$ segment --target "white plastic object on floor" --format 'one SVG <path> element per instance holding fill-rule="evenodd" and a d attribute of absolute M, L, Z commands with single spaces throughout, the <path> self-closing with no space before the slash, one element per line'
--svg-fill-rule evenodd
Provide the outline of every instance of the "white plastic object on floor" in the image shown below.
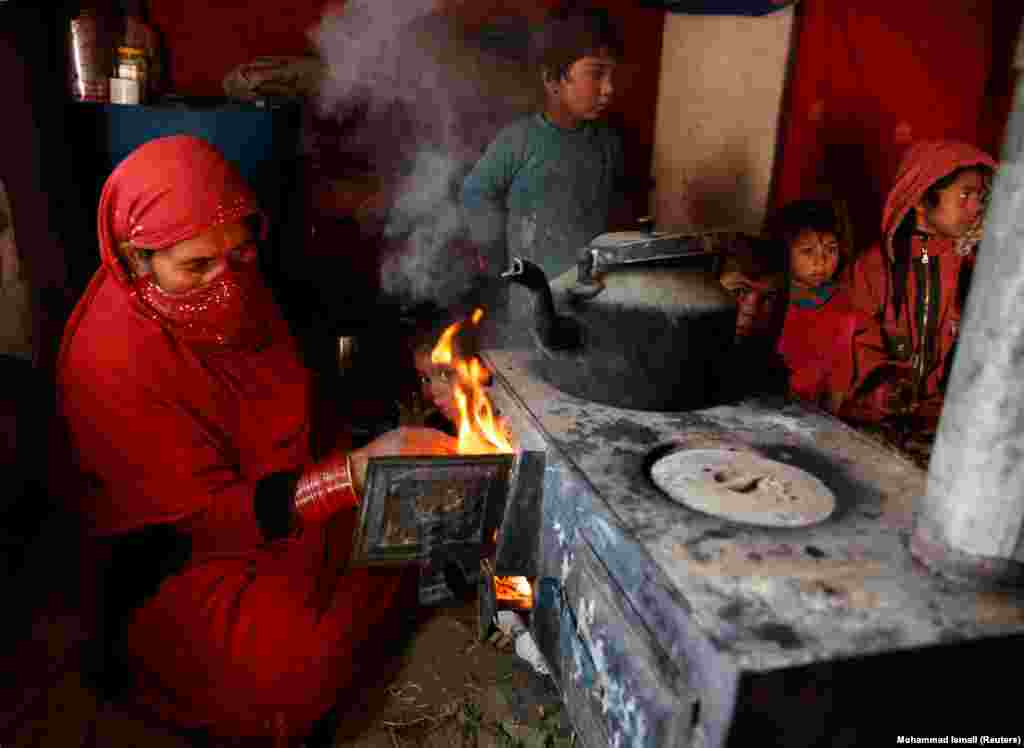
<path fill-rule="evenodd" d="M 535 671 L 542 675 L 548 675 L 551 673 L 550 669 L 531 634 L 526 630 L 515 639 L 515 651 L 518 656 L 526 661 L 533 667 Z"/>
<path fill-rule="evenodd" d="M 514 638 L 527 631 L 527 628 L 524 620 L 517 612 L 509 610 L 499 610 L 496 616 L 496 624 L 501 631 L 506 635 Z"/>

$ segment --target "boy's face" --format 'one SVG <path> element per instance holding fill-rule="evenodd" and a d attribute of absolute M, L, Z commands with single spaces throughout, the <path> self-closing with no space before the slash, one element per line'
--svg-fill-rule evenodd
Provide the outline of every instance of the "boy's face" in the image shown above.
<path fill-rule="evenodd" d="M 832 279 L 838 267 L 839 261 L 839 241 L 833 232 L 819 232 L 812 229 L 804 229 L 790 242 L 789 251 L 791 281 L 801 288 L 813 289 Z"/>
<path fill-rule="evenodd" d="M 546 79 L 545 84 L 548 99 L 547 113 L 558 125 L 573 128 L 583 121 L 596 120 L 604 114 L 612 102 L 614 91 L 613 79 L 617 63 L 607 50 L 601 50 L 597 55 L 580 58 L 574 62 L 561 79 Z"/>
<path fill-rule="evenodd" d="M 954 182 L 944 189 L 938 192 L 939 202 L 933 207 L 923 200 L 915 206 L 917 225 L 923 231 L 947 238 L 960 238 L 979 221 L 984 210 L 984 204 L 987 188 L 987 180 L 979 170 L 971 169 L 961 173 Z"/>
<path fill-rule="evenodd" d="M 737 316 L 735 335 L 738 343 L 750 337 L 770 333 L 774 321 L 776 306 L 779 300 L 779 289 L 778 277 L 773 275 L 755 279 L 749 275 L 740 271 L 729 271 L 722 274 L 720 281 L 723 287 L 735 296 L 737 305 Z"/>

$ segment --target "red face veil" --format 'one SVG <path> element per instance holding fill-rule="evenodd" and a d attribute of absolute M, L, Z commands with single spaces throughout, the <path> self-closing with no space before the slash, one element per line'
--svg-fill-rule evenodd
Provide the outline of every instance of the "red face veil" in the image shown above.
<path fill-rule="evenodd" d="M 165 292 L 150 275 L 133 281 L 134 291 L 143 306 L 176 336 L 191 343 L 210 343 L 229 346 L 254 347 L 264 343 L 269 332 L 268 315 L 273 314 L 273 300 L 263 281 L 256 262 L 254 247 L 250 259 L 229 261 L 229 267 L 208 284 L 190 291 L 175 293 Z"/>
<path fill-rule="evenodd" d="M 159 252 L 220 225 L 236 222 L 253 215 L 262 218 L 253 193 L 238 172 L 207 142 L 191 136 L 174 136 L 150 141 L 130 154 L 110 175 L 101 194 L 98 216 L 101 255 L 104 265 L 131 294 L 140 311 L 161 324 L 177 338 L 193 344 L 240 347 L 254 347 L 265 343 L 273 326 L 267 323 L 279 313 L 257 267 L 255 246 L 248 245 L 232 250 L 227 270 L 205 286 L 181 294 L 163 291 L 150 276 L 135 278 L 129 272 L 117 248 L 125 242 Z"/>

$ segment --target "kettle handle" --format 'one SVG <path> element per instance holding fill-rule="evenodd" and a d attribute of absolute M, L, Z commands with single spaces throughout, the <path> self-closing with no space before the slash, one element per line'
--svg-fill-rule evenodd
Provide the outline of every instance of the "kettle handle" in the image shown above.
<path fill-rule="evenodd" d="M 661 242 L 654 240 L 635 243 L 628 247 L 628 254 L 623 254 L 623 250 L 602 248 L 589 246 L 582 250 L 577 261 L 577 276 L 581 284 L 588 285 L 607 272 L 642 265 L 656 264 L 665 261 L 690 263 L 700 266 L 716 266 L 721 257 L 721 250 L 714 245 L 711 235 L 681 235 L 673 238 L 675 242 L 674 251 L 667 251 Z"/>

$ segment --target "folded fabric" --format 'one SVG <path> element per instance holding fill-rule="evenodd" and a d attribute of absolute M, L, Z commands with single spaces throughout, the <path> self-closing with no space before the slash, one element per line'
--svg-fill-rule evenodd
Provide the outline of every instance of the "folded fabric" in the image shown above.
<path fill-rule="evenodd" d="M 252 101 L 267 98 L 304 98 L 316 95 L 324 75 L 324 66 L 318 58 L 311 56 L 298 57 L 290 56 L 274 56 L 270 57 L 259 57 L 234 69 L 224 78 L 223 85 L 226 95 L 230 98 L 243 101 Z"/>

